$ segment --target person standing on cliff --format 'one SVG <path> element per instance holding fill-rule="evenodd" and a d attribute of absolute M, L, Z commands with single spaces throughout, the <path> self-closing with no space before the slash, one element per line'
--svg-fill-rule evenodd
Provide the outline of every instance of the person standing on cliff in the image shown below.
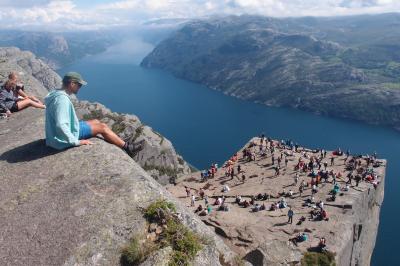
<path fill-rule="evenodd" d="M 292 224 L 293 220 L 294 213 L 291 207 L 290 208 L 288 211 L 288 223 Z"/>
<path fill-rule="evenodd" d="M 76 115 L 74 107 L 70 99 L 70 94 L 77 94 L 82 85 L 88 84 L 83 80 L 80 74 L 75 72 L 69 72 L 63 77 L 62 84 L 62 88 L 51 91 L 45 98 L 46 110 L 46 121 L 45 125 L 46 139 L 46 145 L 54 148 L 60 150 L 75 146 L 88 145 L 93 143 L 87 139 L 100 135 L 104 138 L 104 140 L 121 148 L 131 156 L 136 155 L 139 151 L 143 149 L 144 141 L 133 143 L 126 142 L 114 133 L 106 124 L 102 123 L 98 120 L 79 121 Z"/>

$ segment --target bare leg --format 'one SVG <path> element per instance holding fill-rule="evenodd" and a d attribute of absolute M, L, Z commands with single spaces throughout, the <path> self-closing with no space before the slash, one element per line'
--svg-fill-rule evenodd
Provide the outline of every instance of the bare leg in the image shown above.
<path fill-rule="evenodd" d="M 22 110 L 28 107 L 32 106 L 36 108 L 45 109 L 45 106 L 43 104 L 35 102 L 28 98 L 26 99 L 21 100 L 16 103 L 18 108 L 18 110 Z"/>
<path fill-rule="evenodd" d="M 104 140 L 121 148 L 124 147 L 125 141 L 124 141 L 117 135 L 105 124 L 96 119 L 94 120 L 85 121 L 90 125 L 93 136 L 95 136 L 99 134 L 103 136 Z"/>

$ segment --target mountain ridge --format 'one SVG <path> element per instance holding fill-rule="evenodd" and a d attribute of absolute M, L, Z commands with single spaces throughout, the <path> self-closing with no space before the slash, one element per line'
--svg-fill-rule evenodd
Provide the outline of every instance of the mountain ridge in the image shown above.
<path fill-rule="evenodd" d="M 368 25 L 375 21 L 383 21 L 381 25 L 397 23 L 400 27 L 400 15 L 394 13 L 389 19 L 379 16 L 357 16 L 344 19 L 353 23 L 358 30 L 349 30 L 344 35 L 342 26 L 345 24 L 338 19 L 312 18 L 303 18 L 277 19 L 254 16 L 229 17 L 191 22 L 162 42 L 148 55 L 143 60 L 140 66 L 163 69 L 178 77 L 200 83 L 229 95 L 243 99 L 272 106 L 282 106 L 296 108 L 320 114 L 363 121 L 368 123 L 400 128 L 400 89 L 400 61 L 396 53 L 397 44 L 394 40 L 400 39 L 400 31 L 389 32 L 385 30 L 365 47 L 365 42 L 367 31 L 360 21 L 370 21 Z M 342 40 L 346 34 L 358 36 L 350 45 Z M 376 55 L 370 51 L 380 51 Z"/>

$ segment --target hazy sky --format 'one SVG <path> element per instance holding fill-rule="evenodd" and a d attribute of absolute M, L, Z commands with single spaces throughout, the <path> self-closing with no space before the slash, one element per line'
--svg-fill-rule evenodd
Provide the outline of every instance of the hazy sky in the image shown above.
<path fill-rule="evenodd" d="M 39 29 L 67 30 L 76 29 L 95 29 L 113 26 L 126 25 L 134 25 L 160 18 L 193 18 L 204 17 L 217 14 L 257 14 L 269 16 L 328 16 L 373 13 L 400 12 L 400 0 L 124 0 L 120 1 L 106 0 L 23 0 L 0 0 L 0 28 Z"/>

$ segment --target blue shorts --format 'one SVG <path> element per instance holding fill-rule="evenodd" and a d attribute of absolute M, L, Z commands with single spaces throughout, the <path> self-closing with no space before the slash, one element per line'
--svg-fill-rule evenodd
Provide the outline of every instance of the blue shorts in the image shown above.
<path fill-rule="evenodd" d="M 93 137 L 92 134 L 91 128 L 89 124 L 85 121 L 79 121 L 79 140 L 85 139 L 89 139 L 89 138 Z"/>

